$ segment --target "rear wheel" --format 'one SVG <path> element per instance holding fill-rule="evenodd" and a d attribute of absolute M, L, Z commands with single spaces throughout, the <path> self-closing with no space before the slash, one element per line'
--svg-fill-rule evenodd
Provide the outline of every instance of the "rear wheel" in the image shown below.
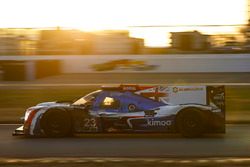
<path fill-rule="evenodd" d="M 200 137 L 204 133 L 205 125 L 205 120 L 201 111 L 197 109 L 193 108 L 191 108 L 180 112 L 177 116 L 177 128 L 181 134 L 185 137 Z"/>
<path fill-rule="evenodd" d="M 64 137 L 70 135 L 71 131 L 71 119 L 70 114 L 66 111 L 62 109 L 52 109 L 48 111 L 42 116 L 41 123 L 42 129 L 43 129 L 45 134 L 50 137 Z"/>

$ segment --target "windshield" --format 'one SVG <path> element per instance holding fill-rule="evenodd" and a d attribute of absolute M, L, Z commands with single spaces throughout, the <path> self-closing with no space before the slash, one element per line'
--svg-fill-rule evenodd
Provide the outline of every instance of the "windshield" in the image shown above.
<path fill-rule="evenodd" d="M 98 90 L 93 92 L 89 94 L 88 94 L 85 96 L 77 100 L 72 104 L 74 105 L 84 105 L 89 102 L 92 102 L 101 91 L 102 90 Z"/>

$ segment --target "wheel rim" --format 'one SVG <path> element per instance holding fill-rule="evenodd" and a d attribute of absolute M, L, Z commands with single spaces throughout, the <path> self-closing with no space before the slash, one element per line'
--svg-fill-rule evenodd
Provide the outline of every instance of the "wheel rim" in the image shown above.
<path fill-rule="evenodd" d="M 55 133 L 59 133 L 62 131 L 60 130 L 62 127 L 62 123 L 60 121 L 56 120 L 50 120 L 49 125 L 50 128 L 48 128 L 52 131 L 51 132 Z"/>
<path fill-rule="evenodd" d="M 186 125 L 191 128 L 193 128 L 197 126 L 197 122 L 194 120 L 190 119 L 186 121 Z"/>

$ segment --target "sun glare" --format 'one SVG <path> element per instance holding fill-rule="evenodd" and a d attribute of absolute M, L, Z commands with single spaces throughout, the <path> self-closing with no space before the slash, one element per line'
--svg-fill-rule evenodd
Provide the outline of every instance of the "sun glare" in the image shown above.
<path fill-rule="evenodd" d="M 87 31 L 107 29 L 128 29 L 129 26 L 162 25 L 204 25 L 215 24 L 219 25 L 232 24 L 244 24 L 247 20 L 247 0 L 190 0 L 186 1 L 180 0 L 113 0 L 38 0 L 27 0 L 23 1 L 17 0 L 1 0 L 0 21 L 0 27 L 58 27 L 56 26 L 80 29 Z M 188 28 L 175 28 L 168 28 L 157 30 L 137 29 L 130 28 L 132 36 L 141 36 L 143 33 L 145 38 L 151 39 L 151 45 L 160 45 L 167 42 L 166 39 L 166 35 L 162 38 L 162 32 L 171 31 L 188 30 Z M 203 31 L 206 33 L 212 33 L 220 31 L 234 32 L 235 28 L 223 27 L 225 28 L 200 28 L 199 30 Z"/>

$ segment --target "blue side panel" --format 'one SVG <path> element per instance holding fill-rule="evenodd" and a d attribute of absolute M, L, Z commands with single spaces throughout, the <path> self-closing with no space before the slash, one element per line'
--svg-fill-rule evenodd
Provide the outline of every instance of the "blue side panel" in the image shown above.
<path fill-rule="evenodd" d="M 129 105 L 134 104 L 139 111 L 147 110 L 155 108 L 166 105 L 167 104 L 165 104 L 161 102 L 155 101 L 151 99 L 146 98 L 142 96 L 137 95 L 130 92 L 126 92 L 122 94 L 120 98 L 121 98 L 122 104 L 122 108 L 123 112 L 130 112 L 128 108 Z"/>
<path fill-rule="evenodd" d="M 120 101 L 120 107 L 117 109 L 105 109 L 106 112 L 119 112 L 124 113 L 131 112 L 129 109 L 130 104 L 135 106 L 137 111 L 140 111 L 147 110 L 155 108 L 166 105 L 166 104 L 138 95 L 131 92 L 127 92 L 111 91 L 102 91 L 96 98 L 95 102 L 94 102 L 92 110 L 95 111 L 101 110 L 100 109 L 100 105 L 106 96 L 107 97 L 112 97 Z"/>

